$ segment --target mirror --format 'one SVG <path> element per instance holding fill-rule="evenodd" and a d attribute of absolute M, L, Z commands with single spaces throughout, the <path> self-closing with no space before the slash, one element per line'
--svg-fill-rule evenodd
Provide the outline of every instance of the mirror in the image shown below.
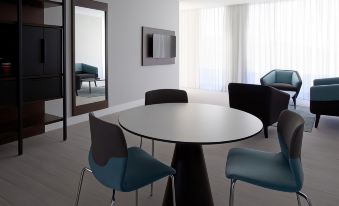
<path fill-rule="evenodd" d="M 107 82 L 107 43 L 106 39 L 107 35 L 107 4 L 90 0 L 73 0 L 72 7 L 72 16 L 73 22 L 72 26 L 73 62 L 73 115 L 77 115 L 86 113 L 97 110 L 103 109 L 108 107 Z"/>

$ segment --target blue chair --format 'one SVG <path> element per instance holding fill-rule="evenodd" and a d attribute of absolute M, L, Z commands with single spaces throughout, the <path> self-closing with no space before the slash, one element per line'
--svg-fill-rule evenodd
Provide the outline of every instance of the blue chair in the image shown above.
<path fill-rule="evenodd" d="M 275 88 L 284 91 L 291 91 L 296 93 L 292 96 L 292 99 L 294 103 L 294 108 L 296 108 L 296 100 L 299 94 L 302 85 L 302 81 L 298 72 L 297 71 L 289 70 L 273 70 L 260 79 L 261 85 L 274 87 Z"/>
<path fill-rule="evenodd" d="M 304 126 L 304 119 L 299 115 L 289 110 L 285 110 L 280 115 L 278 123 L 278 134 L 281 152 L 277 153 L 271 153 L 249 149 L 245 149 L 235 148 L 230 150 L 228 156 L 226 166 L 226 177 L 230 179 L 231 183 L 229 205 L 233 206 L 234 202 L 234 194 L 235 184 L 237 180 L 243 181 L 252 184 L 274 190 L 285 192 L 296 193 L 297 197 L 298 205 L 301 206 L 300 196 L 304 198 L 308 202 L 308 206 L 312 206 L 310 199 L 305 194 L 301 192 L 304 176 L 300 157 Z"/>
<path fill-rule="evenodd" d="M 310 109 L 311 113 L 316 114 L 316 120 L 315 127 L 317 128 L 320 120 L 320 116 L 323 115 L 335 116 L 339 116 L 339 78 L 326 78 L 324 79 L 318 79 L 314 80 L 314 85 L 310 90 Z"/>
<path fill-rule="evenodd" d="M 174 178 L 175 170 L 150 156 L 149 154 L 137 147 L 128 148 L 121 128 L 113 124 L 100 120 L 91 113 L 89 115 L 90 120 L 91 140 L 92 142 L 88 157 L 90 168 L 86 168 L 82 169 L 75 206 L 78 206 L 83 179 L 85 172 L 91 172 L 100 183 L 109 188 L 113 189 L 113 193 L 111 205 L 115 205 L 115 191 L 127 192 L 136 191 L 136 205 L 138 205 L 138 189 L 165 177 L 169 176 L 172 182 L 173 198 L 173 205 L 176 205 L 174 182 Z"/>

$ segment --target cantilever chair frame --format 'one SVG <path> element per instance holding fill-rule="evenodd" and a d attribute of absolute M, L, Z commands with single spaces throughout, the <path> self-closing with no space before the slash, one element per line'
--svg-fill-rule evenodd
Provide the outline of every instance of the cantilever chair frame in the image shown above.
<path fill-rule="evenodd" d="M 91 172 L 100 183 L 113 190 L 111 205 L 115 205 L 115 194 L 116 190 L 124 192 L 136 191 L 136 205 L 138 206 L 138 189 L 165 177 L 170 177 L 172 184 L 172 189 L 173 205 L 176 205 L 175 191 L 174 178 L 175 170 L 151 157 L 147 153 L 140 149 L 135 147 L 128 148 L 122 129 L 116 125 L 106 122 L 95 117 L 93 113 L 89 114 L 91 134 L 91 148 L 89 152 L 89 162 L 90 168 L 84 167 L 81 173 L 75 205 L 78 206 L 84 176 L 86 172 Z M 151 171 L 146 170 L 139 166 L 144 163 L 155 168 Z M 136 170 L 140 172 L 135 177 L 135 173 L 128 173 L 128 168 L 135 171 Z M 145 172 L 150 175 L 142 176 L 141 174 L 145 174 Z M 135 168 L 131 165 L 139 165 Z"/>
<path fill-rule="evenodd" d="M 251 184 L 278 191 L 296 193 L 298 204 L 298 206 L 301 206 L 300 196 L 306 200 L 309 206 L 312 206 L 310 198 L 305 194 L 300 191 L 303 185 L 303 172 L 301 162 L 301 149 L 304 125 L 304 121 L 301 116 L 289 110 L 285 110 L 280 115 L 278 123 L 278 132 L 279 142 L 281 150 L 278 154 L 282 156 L 287 163 L 286 163 L 285 167 L 289 169 L 295 182 L 288 186 L 280 183 L 271 182 L 264 178 L 248 175 L 244 173 L 238 162 L 242 160 L 238 157 L 244 157 L 249 150 L 245 149 L 238 149 L 238 154 L 234 152 L 228 155 L 226 166 L 226 176 L 231 180 L 229 200 L 229 206 L 234 206 L 235 183 L 239 180 Z M 266 154 L 260 158 L 265 159 L 267 158 Z M 271 177 L 276 179 L 280 177 Z M 234 162 L 234 158 L 236 158 L 236 162 Z M 247 161 L 245 157 L 243 161 Z M 283 170 L 279 166 L 279 170 Z M 248 152 L 247 156 L 251 154 Z M 241 171 L 237 172 L 240 168 Z M 252 152 L 258 152 L 257 150 Z M 259 160 L 261 161 L 258 155 Z"/>
<path fill-rule="evenodd" d="M 232 179 L 231 178 L 230 191 L 229 206 L 234 206 L 234 201 L 235 189 L 235 185 L 237 181 L 238 180 Z M 297 193 L 296 191 L 297 203 L 298 201 L 298 206 L 299 206 L 303 205 L 301 203 L 300 196 L 306 200 L 309 206 L 312 206 L 312 203 L 309 197 L 304 193 L 300 191 L 298 191 Z"/>
<path fill-rule="evenodd" d="M 156 104 L 171 103 L 188 103 L 188 97 L 186 91 L 182 90 L 174 89 L 160 89 L 156 90 L 152 90 L 145 93 L 145 106 L 150 105 Z M 154 157 L 155 149 L 155 144 L 153 139 L 152 141 L 152 157 Z M 150 196 L 153 196 L 153 184 L 151 184 L 151 187 Z M 143 140 L 142 136 L 140 140 L 140 146 L 138 147 L 142 148 Z"/>
<path fill-rule="evenodd" d="M 86 167 L 84 167 L 81 172 L 80 180 L 79 182 L 77 194 L 75 205 L 76 206 L 78 206 L 78 202 L 79 203 L 82 186 L 83 181 L 85 173 L 87 172 L 92 173 L 92 170 Z M 173 205 L 174 206 L 176 206 L 175 188 L 175 180 L 173 175 L 169 176 L 171 180 L 172 189 Z M 111 200 L 111 206 L 114 206 L 116 202 L 115 195 L 116 190 L 113 190 L 113 192 Z M 138 206 L 138 190 L 134 191 L 136 192 L 135 201 L 135 205 Z"/>

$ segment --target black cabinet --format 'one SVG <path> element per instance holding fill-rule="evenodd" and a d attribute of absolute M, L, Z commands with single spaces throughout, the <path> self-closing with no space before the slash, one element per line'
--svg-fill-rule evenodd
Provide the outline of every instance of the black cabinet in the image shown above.
<path fill-rule="evenodd" d="M 49 75 L 61 75 L 62 71 L 62 29 L 58 28 L 45 28 L 44 30 L 45 50 L 45 61 L 44 74 Z"/>
<path fill-rule="evenodd" d="M 57 99 L 62 97 L 62 81 L 60 77 L 54 77 L 50 78 L 39 78 L 25 79 L 23 82 L 23 98 L 25 102 L 40 100 L 46 100 Z"/>
<path fill-rule="evenodd" d="M 0 144 L 4 144 L 12 141 L 18 140 L 18 153 L 22 155 L 23 147 L 23 138 L 43 133 L 45 129 L 45 125 L 63 120 L 63 139 L 66 140 L 67 136 L 67 102 L 64 94 L 66 86 L 65 57 L 65 44 L 66 0 L 25 0 L 21 1 L 13 0 L 0 0 Z M 46 113 L 45 108 L 46 101 L 62 98 L 63 116 L 59 117 Z M 56 15 L 62 18 L 62 23 L 49 25 L 47 20 L 52 18 Z"/>
<path fill-rule="evenodd" d="M 25 102 L 29 101 L 57 99 L 62 97 L 62 29 L 56 27 L 24 26 L 23 29 L 23 74 L 24 78 L 23 85 L 23 98 Z"/>
<path fill-rule="evenodd" d="M 45 75 L 61 75 L 62 71 L 62 29 L 58 28 L 43 27 L 33 26 L 23 26 L 23 64 L 24 66 L 23 71 L 23 75 L 27 77 L 31 77 Z"/>
<path fill-rule="evenodd" d="M 44 35 L 43 28 L 39 27 L 27 26 L 23 26 L 23 60 L 22 58 L 23 64 L 23 76 L 38 76 L 43 74 L 43 66 Z"/>

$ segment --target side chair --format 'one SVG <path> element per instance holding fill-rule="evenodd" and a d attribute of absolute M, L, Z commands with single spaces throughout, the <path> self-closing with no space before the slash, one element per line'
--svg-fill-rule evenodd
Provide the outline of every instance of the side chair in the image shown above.
<path fill-rule="evenodd" d="M 165 177 L 170 177 L 172 182 L 173 200 L 173 205 L 176 205 L 175 195 L 174 178 L 175 170 L 155 159 L 144 151 L 137 147 L 127 148 L 125 137 L 121 128 L 113 124 L 104 121 L 95 117 L 93 113 L 90 113 L 89 116 L 91 136 L 91 145 L 88 158 L 89 162 L 89 168 L 86 167 L 82 170 L 75 205 L 78 206 L 84 176 L 86 171 L 92 173 L 97 180 L 103 185 L 113 190 L 111 206 L 115 204 L 115 191 L 127 192 L 136 191 L 136 205 L 138 205 L 138 189 L 139 189 L 156 181 Z"/>
<path fill-rule="evenodd" d="M 284 110 L 280 115 L 277 129 L 281 152 L 277 153 L 271 153 L 249 149 L 245 149 L 235 148 L 230 150 L 227 158 L 226 169 L 225 173 L 227 178 L 231 180 L 229 206 L 234 206 L 234 197 L 236 181 L 240 181 L 266 188 L 283 192 L 296 193 L 298 205 L 301 206 L 301 202 L 300 197 L 304 198 L 307 202 L 309 206 L 312 206 L 311 200 L 303 193 L 301 191 L 304 181 L 304 177 L 301 159 L 301 150 L 304 126 L 304 119 L 298 114 L 288 110 Z"/>

